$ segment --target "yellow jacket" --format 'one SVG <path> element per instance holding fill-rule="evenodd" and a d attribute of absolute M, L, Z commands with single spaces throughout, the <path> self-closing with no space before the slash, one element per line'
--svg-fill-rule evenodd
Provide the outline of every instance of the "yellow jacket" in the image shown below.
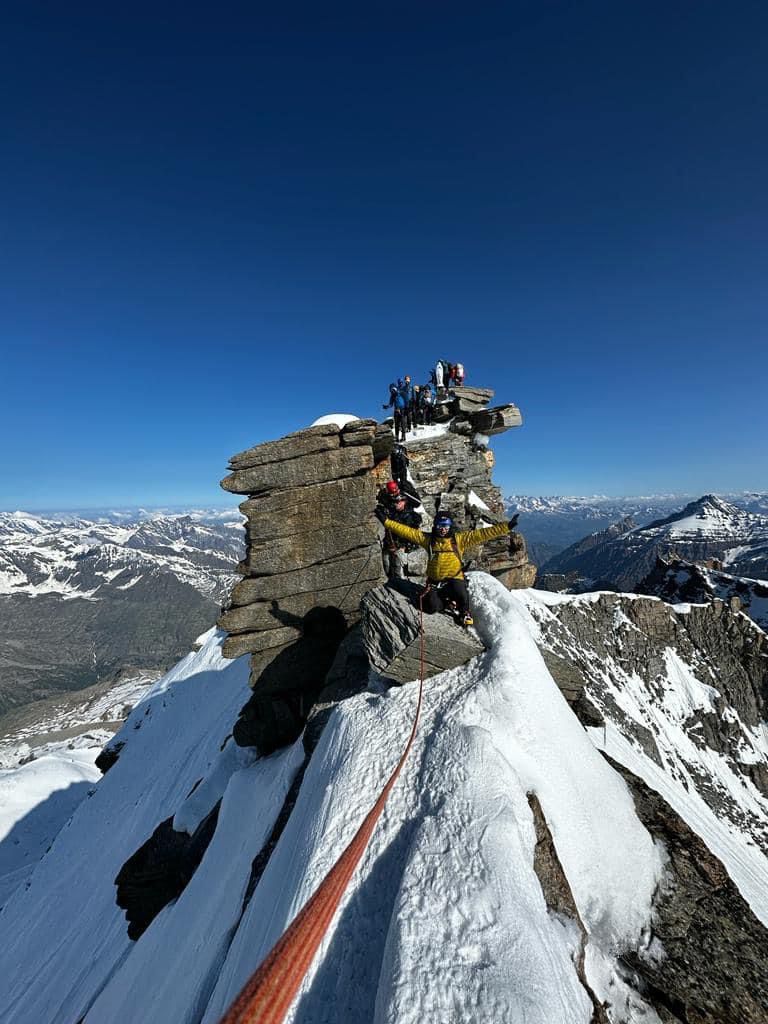
<path fill-rule="evenodd" d="M 428 550 L 430 555 L 427 567 L 427 579 L 432 582 L 453 578 L 463 579 L 462 562 L 464 552 L 485 542 L 509 535 L 509 524 L 505 522 L 489 527 L 456 533 L 453 537 L 441 538 L 412 527 L 407 526 L 388 518 L 384 524 L 385 528 L 404 540 L 418 545 Z M 454 549 L 454 541 L 459 556 Z"/>

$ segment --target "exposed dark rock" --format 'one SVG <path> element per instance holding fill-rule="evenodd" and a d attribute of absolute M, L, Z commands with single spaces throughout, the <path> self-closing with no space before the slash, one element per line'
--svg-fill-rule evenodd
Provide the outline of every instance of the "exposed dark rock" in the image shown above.
<path fill-rule="evenodd" d="M 727 573 L 718 568 L 719 562 L 710 560 L 705 564 L 697 564 L 673 555 L 667 558 L 657 557 L 656 564 L 646 578 L 639 583 L 637 589 L 639 593 L 658 596 L 668 603 L 704 603 L 716 598 L 728 602 L 735 613 L 742 609 L 764 630 L 768 629 L 768 583 Z"/>
<path fill-rule="evenodd" d="M 687 724 L 691 737 L 725 757 L 736 770 L 748 775 L 763 794 L 768 796 L 768 773 L 760 763 L 742 763 L 744 740 L 743 727 L 757 729 L 768 717 L 768 642 L 765 635 L 746 617 L 718 601 L 679 612 L 657 599 L 604 593 L 596 599 L 566 602 L 552 606 L 541 621 L 544 655 L 553 676 L 585 725 L 601 724 L 601 706 L 626 735 L 634 737 L 652 760 L 661 763 L 652 732 L 624 713 L 605 684 L 604 672 L 613 665 L 641 680 L 652 699 L 662 701 L 668 648 L 696 669 L 697 677 L 715 689 L 713 714 L 701 712 Z M 719 818 L 740 811 L 731 809 L 727 792 L 705 789 L 701 794 Z"/>
<path fill-rule="evenodd" d="M 120 752 L 124 745 L 123 741 L 106 745 L 95 759 L 95 765 L 101 772 L 104 776 L 114 764 L 118 761 Z"/>
<path fill-rule="evenodd" d="M 304 746 L 309 754 L 313 750 L 332 711 L 340 702 L 367 689 L 370 666 L 364 642 L 361 623 L 356 623 L 350 630 L 338 648 L 334 661 L 326 677 L 324 687 L 320 692 L 309 715 L 304 738 Z"/>
<path fill-rule="evenodd" d="M 396 683 L 403 683 L 419 678 L 421 659 L 418 600 L 420 588 L 406 582 L 399 581 L 367 592 L 362 602 L 362 629 L 365 646 L 371 666 L 384 678 Z M 424 641 L 424 678 L 463 664 L 485 649 L 474 633 L 456 625 L 449 616 L 440 613 L 423 617 Z"/>
<path fill-rule="evenodd" d="M 614 769 L 622 775 L 632 792 L 638 816 L 653 836 L 662 842 L 669 858 L 666 877 L 655 897 L 653 925 L 654 933 L 665 954 L 652 957 L 635 954 L 625 956 L 626 962 L 644 978 L 667 1006 L 689 1024 L 765 1024 L 768 1018 L 768 931 L 754 915 L 718 859 L 661 796 L 624 767 L 608 758 Z"/>
<path fill-rule="evenodd" d="M 533 867 L 540 883 L 547 906 L 553 913 L 572 920 L 581 934 L 581 945 L 575 964 L 579 979 L 593 1005 L 591 1024 L 611 1024 L 605 1009 L 599 1002 L 587 981 L 584 964 L 587 934 L 576 905 L 570 885 L 557 853 L 554 842 L 538 798 L 533 794 L 528 794 L 528 802 L 533 816 L 536 838 Z"/>
<path fill-rule="evenodd" d="M 280 652 L 259 675 L 255 682 L 254 693 L 241 711 L 233 730 L 235 741 L 242 746 L 256 746 L 261 754 L 268 754 L 294 740 L 300 735 L 313 704 L 325 684 L 327 675 L 347 630 L 347 622 L 337 607 L 314 607 L 299 620 L 300 638 Z"/>
<path fill-rule="evenodd" d="M 449 395 L 452 400 L 450 404 L 451 414 L 456 415 L 462 413 L 473 413 L 486 406 L 493 397 L 494 393 L 493 389 L 465 386 L 449 388 Z"/>
<path fill-rule="evenodd" d="M 129 938 L 134 940 L 140 937 L 161 910 L 181 894 L 199 865 L 215 830 L 219 811 L 219 803 L 191 835 L 173 830 L 172 817 L 162 822 L 151 836 L 125 863 L 115 879 L 117 904 L 126 911 Z"/>

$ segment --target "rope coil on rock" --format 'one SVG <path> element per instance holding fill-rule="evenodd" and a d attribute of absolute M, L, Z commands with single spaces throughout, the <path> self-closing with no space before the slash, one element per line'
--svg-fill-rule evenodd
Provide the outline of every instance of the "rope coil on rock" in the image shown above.
<path fill-rule="evenodd" d="M 419 600 L 420 666 L 418 699 L 411 732 L 403 753 L 376 801 L 350 842 L 313 894 L 251 977 L 219 1024 L 282 1024 L 339 905 L 349 881 L 361 859 L 390 793 L 410 752 L 419 722 L 423 693 L 425 650 L 423 623 L 423 592 Z"/>

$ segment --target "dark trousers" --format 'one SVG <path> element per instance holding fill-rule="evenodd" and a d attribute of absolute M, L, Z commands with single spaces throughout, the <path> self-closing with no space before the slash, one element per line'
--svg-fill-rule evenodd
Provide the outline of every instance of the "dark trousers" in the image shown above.
<path fill-rule="evenodd" d="M 447 600 L 451 600 L 456 602 L 458 613 L 463 614 L 469 611 L 469 597 L 465 580 L 453 578 L 436 585 L 430 585 L 423 595 L 421 605 L 425 613 L 430 614 L 443 611 Z"/>
<path fill-rule="evenodd" d="M 406 437 L 406 411 L 395 409 L 394 414 L 394 429 L 396 441 L 405 441 Z"/>

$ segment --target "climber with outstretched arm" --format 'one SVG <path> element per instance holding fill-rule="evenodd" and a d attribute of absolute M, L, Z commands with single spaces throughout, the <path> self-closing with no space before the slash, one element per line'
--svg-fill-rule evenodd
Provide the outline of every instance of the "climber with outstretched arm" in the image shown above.
<path fill-rule="evenodd" d="M 451 516 L 438 514 L 430 534 L 387 518 L 386 514 L 379 506 L 375 513 L 386 529 L 404 540 L 421 546 L 428 551 L 427 582 L 422 597 L 422 609 L 429 614 L 445 610 L 446 604 L 455 603 L 457 620 L 464 626 L 472 626 L 473 620 L 469 606 L 469 598 L 464 574 L 463 557 L 465 551 L 485 542 L 509 535 L 516 525 L 517 515 L 509 521 L 485 528 L 456 532 Z"/>

